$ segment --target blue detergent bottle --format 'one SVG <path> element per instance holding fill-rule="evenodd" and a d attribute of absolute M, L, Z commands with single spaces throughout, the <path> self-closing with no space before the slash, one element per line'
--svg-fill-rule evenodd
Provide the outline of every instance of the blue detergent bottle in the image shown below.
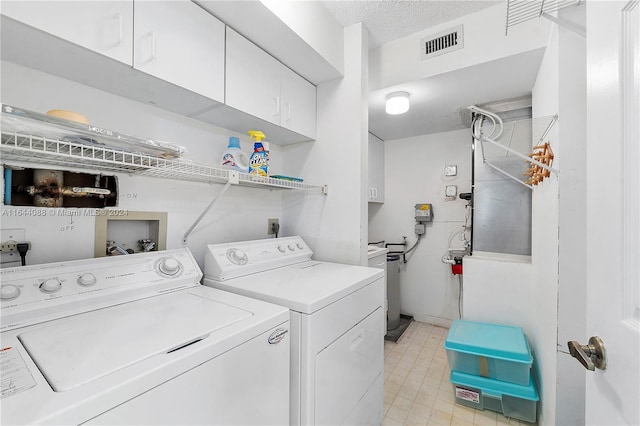
<path fill-rule="evenodd" d="M 221 162 L 222 166 L 240 171 L 247 174 L 249 170 L 249 158 L 241 149 L 239 139 L 238 137 L 230 137 L 227 149 L 224 152 L 221 158 Z"/>

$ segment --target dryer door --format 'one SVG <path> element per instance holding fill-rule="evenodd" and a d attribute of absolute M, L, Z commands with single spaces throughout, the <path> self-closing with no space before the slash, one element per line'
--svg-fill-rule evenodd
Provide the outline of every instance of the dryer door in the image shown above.
<path fill-rule="evenodd" d="M 365 397 L 373 385 L 382 386 L 382 381 L 377 379 L 382 373 L 383 366 L 384 340 L 380 325 L 383 320 L 383 310 L 381 306 L 329 345 L 317 355 L 315 366 L 316 387 L 315 424 L 345 424 L 348 419 L 349 424 L 382 424 L 382 392 L 374 392 L 369 395 L 379 395 L 380 399 Z"/>

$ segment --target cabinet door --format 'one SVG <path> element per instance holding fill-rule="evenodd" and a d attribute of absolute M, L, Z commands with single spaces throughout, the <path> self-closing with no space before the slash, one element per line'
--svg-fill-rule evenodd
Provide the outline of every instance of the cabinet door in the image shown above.
<path fill-rule="evenodd" d="M 127 1 L 2 1 L 2 14 L 36 28 L 86 48 L 130 65 L 132 64 L 133 20 L 133 0 Z"/>
<path fill-rule="evenodd" d="M 258 47 L 227 26 L 226 63 L 226 93 L 225 104 L 274 124 L 280 125 L 280 112 L 281 108 L 280 89 L 280 78 L 282 64 Z"/>
<path fill-rule="evenodd" d="M 369 163 L 368 161 L 369 169 L 369 196 L 368 198 L 370 202 L 384 203 L 384 142 L 378 138 L 371 134 L 369 134 Z"/>
<path fill-rule="evenodd" d="M 281 85 L 281 126 L 313 139 L 316 139 L 316 87 L 282 64 Z"/>
<path fill-rule="evenodd" d="M 219 102 L 224 102 L 224 24 L 189 0 L 169 1 L 135 1 L 135 13 L 134 68 Z"/>

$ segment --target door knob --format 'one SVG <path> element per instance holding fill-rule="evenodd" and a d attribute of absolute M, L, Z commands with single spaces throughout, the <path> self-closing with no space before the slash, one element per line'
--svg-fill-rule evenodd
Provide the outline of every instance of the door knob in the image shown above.
<path fill-rule="evenodd" d="M 597 336 L 592 336 L 589 340 L 588 345 L 581 345 L 576 341 L 569 341 L 568 345 L 571 356 L 577 359 L 588 370 L 593 371 L 597 368 L 602 370 L 606 370 L 606 352 L 603 341 Z"/>

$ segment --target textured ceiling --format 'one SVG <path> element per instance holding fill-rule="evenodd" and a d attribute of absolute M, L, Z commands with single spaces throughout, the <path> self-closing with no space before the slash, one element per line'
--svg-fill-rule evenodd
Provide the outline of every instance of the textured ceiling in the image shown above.
<path fill-rule="evenodd" d="M 339 23 L 345 27 L 362 21 L 369 31 L 369 48 L 373 49 L 384 43 L 424 30 L 431 27 L 500 3 L 502 1 L 493 1 L 471 0 L 466 1 L 450 0 L 425 0 L 417 1 L 395 0 L 363 0 L 357 1 L 325 0 L 321 3 L 326 7 Z"/>

